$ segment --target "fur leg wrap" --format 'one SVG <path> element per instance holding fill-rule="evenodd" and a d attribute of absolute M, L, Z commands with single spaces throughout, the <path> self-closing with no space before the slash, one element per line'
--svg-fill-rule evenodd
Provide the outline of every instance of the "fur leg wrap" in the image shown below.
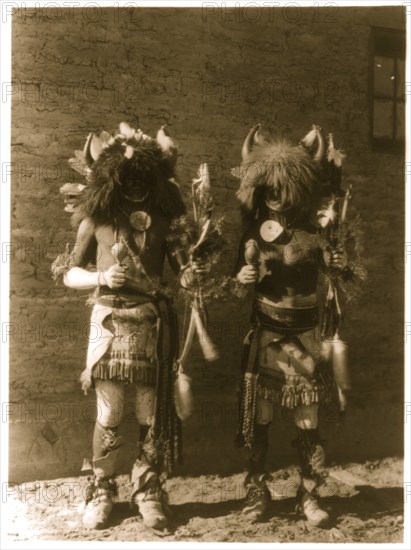
<path fill-rule="evenodd" d="M 131 481 L 133 485 L 132 497 L 138 492 L 142 490 L 150 481 L 150 484 L 159 484 L 158 470 L 155 459 L 155 456 L 152 431 L 149 426 L 140 425 L 140 440 L 137 445 L 138 453 L 138 457 L 134 463 L 131 475 Z"/>
<path fill-rule="evenodd" d="M 320 483 L 327 474 L 325 468 L 325 455 L 323 445 L 319 435 L 318 429 L 311 429 L 309 430 L 297 428 L 298 437 L 295 443 L 298 451 L 298 455 L 300 463 L 302 478 L 313 479 Z"/>
<path fill-rule="evenodd" d="M 297 428 L 298 438 L 296 442 L 301 466 L 301 480 L 297 495 L 298 501 L 297 509 L 302 512 L 307 520 L 314 525 L 319 526 L 325 526 L 329 520 L 328 512 L 322 509 L 319 504 L 319 487 L 323 484 L 327 474 L 324 467 L 325 457 L 323 446 L 319 436 L 318 429 L 312 429 L 310 430 Z"/>
<path fill-rule="evenodd" d="M 122 438 L 117 435 L 117 428 L 108 428 L 104 427 L 98 422 L 96 422 L 93 438 L 93 456 L 95 460 L 103 457 L 107 455 L 108 453 L 117 449 L 122 445 Z"/>
<path fill-rule="evenodd" d="M 96 477 L 109 478 L 115 476 L 116 465 L 118 456 L 122 442 L 122 438 L 117 436 L 117 428 L 105 428 L 97 422 L 95 427 L 93 439 L 93 470 Z"/>

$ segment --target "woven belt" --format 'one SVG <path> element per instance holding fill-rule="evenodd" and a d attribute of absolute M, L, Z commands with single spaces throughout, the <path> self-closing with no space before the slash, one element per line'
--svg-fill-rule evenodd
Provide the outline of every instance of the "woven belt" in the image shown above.
<path fill-rule="evenodd" d="M 308 331 L 318 326 L 318 304 L 311 306 L 305 307 L 287 308 L 279 307 L 266 299 L 257 298 L 254 305 L 254 313 L 257 321 L 260 326 L 286 334 L 296 334 Z"/>
<path fill-rule="evenodd" d="M 156 302 L 155 298 L 147 296 L 136 296 L 116 294 L 108 294 L 97 297 L 96 303 L 100 305 L 111 307 L 119 309 L 127 309 L 137 307 L 150 302 Z"/>

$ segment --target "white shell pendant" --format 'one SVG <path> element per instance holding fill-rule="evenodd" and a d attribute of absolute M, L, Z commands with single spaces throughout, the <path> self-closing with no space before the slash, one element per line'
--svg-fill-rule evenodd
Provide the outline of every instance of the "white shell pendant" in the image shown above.
<path fill-rule="evenodd" d="M 129 218 L 129 222 L 131 226 L 135 229 L 139 231 L 144 231 L 148 229 L 151 224 L 151 219 L 150 215 L 143 211 L 137 211 L 130 214 Z"/>
<path fill-rule="evenodd" d="M 261 225 L 260 230 L 260 234 L 262 238 L 265 242 L 272 242 L 279 238 L 283 234 L 284 230 L 283 226 L 275 220 L 267 220 Z"/>

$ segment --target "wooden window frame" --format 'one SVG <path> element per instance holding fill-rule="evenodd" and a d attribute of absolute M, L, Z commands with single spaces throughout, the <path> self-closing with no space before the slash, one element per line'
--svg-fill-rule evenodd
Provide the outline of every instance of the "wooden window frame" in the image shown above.
<path fill-rule="evenodd" d="M 398 60 L 405 60 L 406 46 L 406 34 L 403 30 L 380 27 L 371 27 L 370 44 L 370 76 L 369 81 L 370 85 L 369 92 L 370 132 L 370 141 L 373 150 L 384 152 L 397 152 L 404 153 L 405 149 L 405 138 L 396 138 L 397 123 L 396 116 L 398 103 L 404 100 L 397 94 L 397 81 L 394 79 L 394 90 L 392 95 L 390 96 L 375 92 L 374 87 L 374 60 L 376 56 L 389 57 L 394 59 L 394 70 L 396 75 Z M 393 138 L 374 137 L 374 99 L 387 99 L 393 103 Z"/>

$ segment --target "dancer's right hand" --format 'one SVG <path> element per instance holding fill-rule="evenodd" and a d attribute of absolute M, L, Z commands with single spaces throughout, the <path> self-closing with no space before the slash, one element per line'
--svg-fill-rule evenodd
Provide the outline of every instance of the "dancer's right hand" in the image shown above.
<path fill-rule="evenodd" d="M 123 286 L 126 281 L 126 270 L 127 269 L 116 263 L 110 267 L 107 271 L 103 272 L 103 278 L 107 285 L 112 289 L 119 288 Z"/>
<path fill-rule="evenodd" d="M 240 283 L 245 285 L 248 284 L 252 284 L 257 282 L 258 278 L 258 267 L 254 265 L 244 265 L 240 271 L 237 275 L 237 279 Z"/>

